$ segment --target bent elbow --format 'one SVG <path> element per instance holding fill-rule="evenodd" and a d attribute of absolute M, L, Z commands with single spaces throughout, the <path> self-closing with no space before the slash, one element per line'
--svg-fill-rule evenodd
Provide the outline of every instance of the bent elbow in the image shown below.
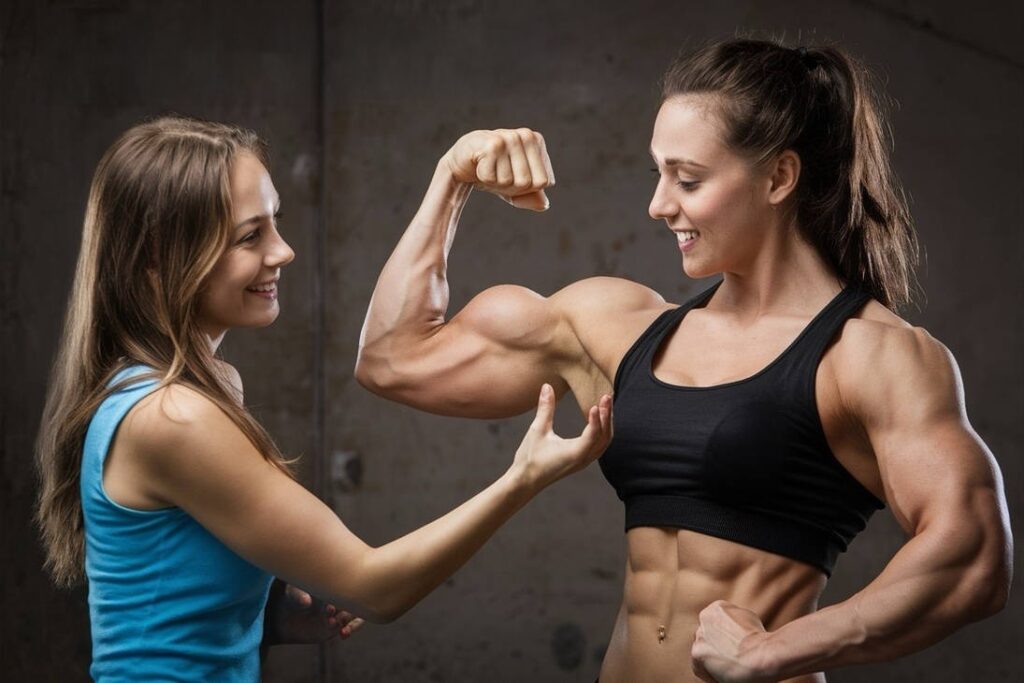
<path fill-rule="evenodd" d="M 354 377 L 359 384 L 373 393 L 384 396 L 388 393 L 389 389 L 394 383 L 394 373 L 390 371 L 388 363 L 381 359 L 374 358 L 372 353 L 368 352 L 365 348 L 360 348 L 354 370 Z"/>
<path fill-rule="evenodd" d="M 984 613 L 982 618 L 987 618 L 997 614 L 1006 608 L 1009 599 L 1011 579 L 1007 572 L 999 572 L 991 579 L 991 587 L 988 592 L 987 599 L 982 606 Z"/>
<path fill-rule="evenodd" d="M 394 622 L 408 611 L 413 606 L 410 604 L 404 604 L 392 599 L 383 599 L 374 602 L 366 606 L 367 620 L 377 624 L 389 624 Z"/>
<path fill-rule="evenodd" d="M 982 620 L 993 616 L 1004 610 L 1008 603 L 1011 583 L 1011 571 L 1008 563 L 1000 563 L 998 567 L 991 568 L 983 573 L 975 580 L 968 583 L 971 593 L 972 621 Z"/>

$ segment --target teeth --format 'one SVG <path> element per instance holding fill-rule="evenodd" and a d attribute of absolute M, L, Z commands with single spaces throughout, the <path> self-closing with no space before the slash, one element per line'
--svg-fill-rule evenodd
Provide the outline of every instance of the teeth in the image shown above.
<path fill-rule="evenodd" d="M 257 291 L 268 292 L 276 290 L 276 283 L 269 283 L 271 284 L 258 285 L 247 288 L 252 291 Z"/>
<path fill-rule="evenodd" d="M 697 237 L 699 233 L 696 231 L 681 231 L 677 233 L 677 237 L 680 242 L 684 242 Z"/>

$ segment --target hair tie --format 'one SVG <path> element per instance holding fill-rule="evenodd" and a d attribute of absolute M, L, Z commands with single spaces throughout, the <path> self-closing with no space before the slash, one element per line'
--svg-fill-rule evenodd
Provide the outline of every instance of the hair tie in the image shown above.
<path fill-rule="evenodd" d="M 819 65 L 819 61 L 813 54 L 809 54 L 807 47 L 802 46 L 794 49 L 798 55 L 804 67 L 810 71 L 816 69 Z"/>

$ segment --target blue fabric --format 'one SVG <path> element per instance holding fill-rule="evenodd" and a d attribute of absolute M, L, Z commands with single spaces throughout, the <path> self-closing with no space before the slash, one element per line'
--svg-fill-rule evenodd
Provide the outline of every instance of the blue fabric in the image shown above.
<path fill-rule="evenodd" d="M 84 443 L 80 485 L 86 544 L 85 560 L 93 646 L 92 678 L 103 683 L 127 681 L 183 681 L 254 682 L 259 680 L 259 646 L 262 637 L 264 609 L 272 577 L 234 553 L 179 507 L 148 511 L 122 507 L 107 496 L 102 483 L 104 461 L 119 424 L 134 405 L 158 386 L 156 379 L 142 379 L 110 395 L 98 408 L 90 423 Z M 112 385 L 151 369 L 133 365 L 114 378 Z"/>

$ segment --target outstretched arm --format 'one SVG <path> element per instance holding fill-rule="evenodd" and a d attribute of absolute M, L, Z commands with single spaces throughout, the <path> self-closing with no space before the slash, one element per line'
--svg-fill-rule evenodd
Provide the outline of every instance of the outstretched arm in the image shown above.
<path fill-rule="evenodd" d="M 605 448 L 611 435 L 610 398 L 605 396 L 590 412 L 584 433 L 574 439 L 560 439 L 552 430 L 555 397 L 548 386 L 541 396 L 536 416 L 508 471 L 489 487 L 439 519 L 380 547 L 370 547 L 353 534 L 325 504 L 266 461 L 220 408 L 193 390 L 172 384 L 143 399 L 123 423 L 120 438 L 128 438 L 127 448 L 141 460 L 152 499 L 182 508 L 234 552 L 281 579 L 373 621 L 391 621 L 405 612 L 464 564 L 509 517 L 545 486 L 593 461 Z"/>
<path fill-rule="evenodd" d="M 754 613 L 721 600 L 704 609 L 692 653 L 694 670 L 707 681 L 772 681 L 853 664 L 888 660 L 925 648 L 965 625 L 999 612 L 1006 604 L 1012 571 L 1012 540 L 1001 474 L 995 459 L 967 421 L 959 372 L 949 351 L 921 329 L 894 329 L 882 335 L 864 357 L 874 369 L 861 380 L 842 386 L 847 406 L 861 421 L 877 457 L 887 500 L 897 520 L 911 537 L 874 581 L 849 599 L 793 621 L 768 634 Z"/>

